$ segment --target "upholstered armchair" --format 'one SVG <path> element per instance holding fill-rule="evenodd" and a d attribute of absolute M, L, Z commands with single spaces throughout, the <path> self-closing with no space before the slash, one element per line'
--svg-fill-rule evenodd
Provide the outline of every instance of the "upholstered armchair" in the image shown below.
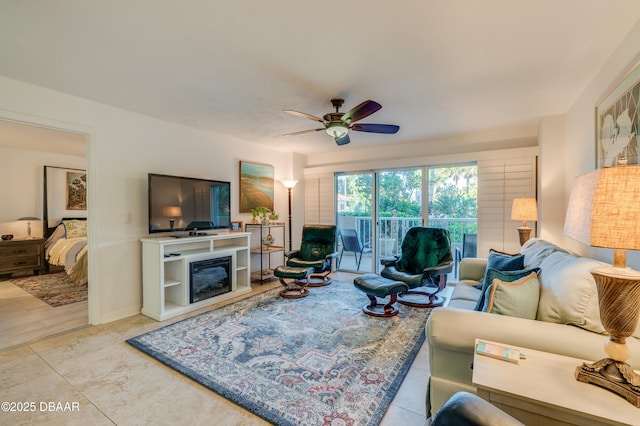
<path fill-rule="evenodd" d="M 453 258 L 451 250 L 450 236 L 449 231 L 441 228 L 413 227 L 406 234 L 401 245 L 401 255 L 390 258 L 381 259 L 381 263 L 384 267 L 380 275 L 388 279 L 405 282 L 409 287 L 409 291 L 402 293 L 398 296 L 398 302 L 411 306 L 422 307 L 432 307 L 441 306 L 444 301 L 443 297 L 436 295 L 446 287 L 446 275 L 453 270 Z"/>
<path fill-rule="evenodd" d="M 338 253 L 336 249 L 336 225 L 324 225 L 308 224 L 303 226 L 302 235 L 302 239 L 300 249 L 285 253 L 287 266 L 295 267 L 314 268 L 308 287 L 316 287 L 330 284 L 332 281 L 329 275 L 332 271 L 333 263 L 333 259 L 338 258 Z"/>

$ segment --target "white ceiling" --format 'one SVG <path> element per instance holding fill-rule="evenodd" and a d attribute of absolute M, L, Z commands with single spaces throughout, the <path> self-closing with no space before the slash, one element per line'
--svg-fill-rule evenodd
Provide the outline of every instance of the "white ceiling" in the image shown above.
<path fill-rule="evenodd" d="M 0 75 L 170 121 L 209 130 L 276 149 L 303 153 L 409 142 L 498 129 L 522 129 L 523 135 L 534 133 L 540 117 L 566 112 L 593 76 L 640 17 L 640 0 L 352 0 L 348 1 L 252 0 L 135 0 L 23 0 L 0 0 Z M 361 122 L 401 125 L 396 136 L 353 132 L 351 145 L 340 148 L 323 132 L 284 138 L 283 134 L 317 127 L 314 122 L 283 113 L 282 109 L 292 109 L 319 116 L 331 111 L 330 97 L 345 97 L 344 112 L 368 98 L 380 102 L 384 108 Z"/>

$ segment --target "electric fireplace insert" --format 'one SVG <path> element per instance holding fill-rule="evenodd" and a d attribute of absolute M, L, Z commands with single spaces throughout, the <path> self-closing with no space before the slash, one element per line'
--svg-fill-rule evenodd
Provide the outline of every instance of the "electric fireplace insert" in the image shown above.
<path fill-rule="evenodd" d="M 190 303 L 196 302 L 217 296 L 232 291 L 231 284 L 231 256 L 222 257 L 190 262 Z"/>

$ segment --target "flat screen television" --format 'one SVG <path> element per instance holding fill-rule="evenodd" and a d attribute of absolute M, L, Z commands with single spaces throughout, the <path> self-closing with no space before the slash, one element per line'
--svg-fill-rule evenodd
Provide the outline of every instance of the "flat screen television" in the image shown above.
<path fill-rule="evenodd" d="M 193 233 L 204 230 L 226 229 L 230 227 L 230 182 L 148 173 L 148 215 L 149 233 L 189 231 Z"/>

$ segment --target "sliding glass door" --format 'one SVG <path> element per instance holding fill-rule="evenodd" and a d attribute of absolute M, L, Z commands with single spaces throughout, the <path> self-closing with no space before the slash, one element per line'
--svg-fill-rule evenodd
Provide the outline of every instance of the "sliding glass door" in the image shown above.
<path fill-rule="evenodd" d="M 336 174 L 336 221 L 339 235 L 338 243 L 341 259 L 338 263 L 338 268 L 343 270 L 365 272 L 379 272 L 381 258 L 400 254 L 401 243 L 407 231 L 414 226 L 429 226 L 447 228 L 451 233 L 452 249 L 461 248 L 465 234 L 475 234 L 477 226 L 477 165 L 470 164 L 442 167 L 430 167 L 394 170 L 381 170 L 369 172 Z"/>
<path fill-rule="evenodd" d="M 336 179 L 336 210 L 340 258 L 338 264 L 339 269 L 364 272 L 377 272 L 379 268 L 379 258 L 399 254 L 400 244 L 407 230 L 413 226 L 422 225 L 422 169 L 412 169 L 345 174 L 337 174 Z"/>
<path fill-rule="evenodd" d="M 422 214 L 423 210 L 422 205 L 422 181 L 423 171 L 421 167 L 416 169 L 380 171 L 376 173 L 377 208 L 376 213 L 377 234 L 376 245 L 376 260 L 400 254 L 401 243 L 406 233 L 411 227 L 420 226 L 424 223 Z M 375 261 L 378 266 L 379 261 Z"/>
<path fill-rule="evenodd" d="M 339 251 L 338 268 L 344 270 L 367 272 L 373 272 L 373 250 L 375 230 L 373 226 L 374 198 L 374 173 L 355 173 L 353 174 L 336 174 L 336 220 L 338 231 L 338 245 Z"/>

